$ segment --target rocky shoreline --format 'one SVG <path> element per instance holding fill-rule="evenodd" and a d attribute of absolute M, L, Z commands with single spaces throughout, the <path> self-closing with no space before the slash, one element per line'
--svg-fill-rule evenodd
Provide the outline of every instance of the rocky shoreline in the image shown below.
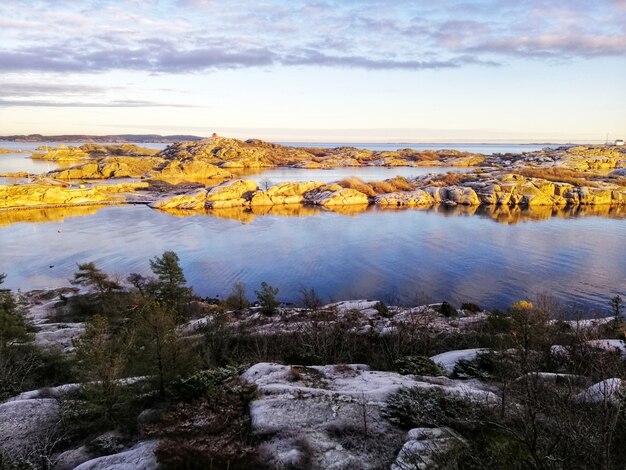
<path fill-rule="evenodd" d="M 194 142 L 177 142 L 158 152 L 128 144 L 119 146 L 87 144 L 79 148 L 59 148 L 33 158 L 77 164 L 49 172 L 26 183 L 0 186 L 0 209 L 72 206 L 94 204 L 144 203 L 161 210 L 202 211 L 229 208 L 253 209 L 266 207 L 299 205 L 326 208 L 351 207 L 350 212 L 357 212 L 373 205 L 383 208 L 454 206 L 480 206 L 534 208 L 532 207 L 626 206 L 626 150 L 606 146 L 564 147 L 520 154 L 496 154 L 489 156 L 452 150 L 420 151 L 405 149 L 394 151 L 372 151 L 353 148 L 309 149 L 283 146 L 256 140 L 242 141 L 217 137 Z M 388 167 L 403 166 L 424 167 L 453 166 L 474 168 L 472 172 L 429 175 L 408 179 L 398 177 L 378 182 L 365 182 L 353 177 L 330 183 L 316 181 L 283 183 L 263 189 L 253 180 L 237 178 L 241 170 L 286 167 L 297 168 L 326 168 L 371 166 Z M 17 177 L 25 174 L 6 174 L 0 176 Z M 140 180 L 127 183 L 129 178 Z"/>

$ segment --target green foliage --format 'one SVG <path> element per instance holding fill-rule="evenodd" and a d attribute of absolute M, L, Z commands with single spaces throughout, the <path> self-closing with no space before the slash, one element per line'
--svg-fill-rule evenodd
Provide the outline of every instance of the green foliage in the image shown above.
<path fill-rule="evenodd" d="M 134 364 L 129 364 L 141 374 L 154 376 L 158 384 L 158 388 L 161 398 L 165 396 L 165 386 L 179 375 L 187 373 L 194 368 L 198 360 L 192 353 L 189 342 L 185 340 L 178 331 L 176 313 L 172 308 L 154 301 L 144 303 L 134 317 L 132 327 L 136 344 L 132 357 Z"/>
<path fill-rule="evenodd" d="M 445 301 L 441 304 L 439 312 L 444 316 L 447 317 L 457 316 L 457 312 L 455 308 L 449 303 Z"/>
<path fill-rule="evenodd" d="M 149 291 L 158 301 L 175 307 L 179 314 L 181 314 L 185 303 L 189 301 L 192 295 L 191 289 L 185 286 L 186 280 L 179 262 L 179 256 L 174 251 L 165 251 L 161 257 L 156 257 L 150 261 L 151 270 L 157 277 L 156 282 L 151 283 L 147 286 Z"/>
<path fill-rule="evenodd" d="M 170 386 L 172 392 L 172 396 L 183 401 L 191 401 L 195 399 L 205 397 L 210 391 L 216 387 L 223 387 L 232 382 L 245 370 L 246 366 L 227 366 L 199 371 L 187 377 L 181 378 L 173 382 Z"/>
<path fill-rule="evenodd" d="M 462 303 L 461 308 L 462 310 L 466 310 L 473 313 L 477 313 L 482 311 L 482 309 L 477 304 L 471 303 Z"/>
<path fill-rule="evenodd" d="M 88 316 L 96 313 L 103 314 L 110 314 L 109 310 L 113 292 L 121 290 L 121 286 L 116 282 L 110 279 L 108 275 L 96 267 L 93 262 L 78 264 L 78 271 L 74 274 L 74 278 L 70 280 L 70 284 L 83 286 L 89 289 L 91 293 L 96 296 L 96 305 L 94 305 L 92 299 L 88 297 L 83 298 L 84 302 L 83 308 L 74 302 L 79 302 L 79 299 L 73 299 L 73 307 L 78 307 L 73 309 L 74 313 L 78 312 L 82 313 L 87 312 Z"/>
<path fill-rule="evenodd" d="M 454 393 L 448 393 L 437 387 L 429 388 L 402 388 L 388 399 L 383 410 L 383 415 L 392 422 L 408 429 L 416 427 L 430 427 L 453 426 L 456 422 L 470 423 L 477 422 L 481 416 L 487 418 L 486 408 L 478 403 L 470 401 L 467 397 Z"/>
<path fill-rule="evenodd" d="M 246 285 L 242 282 L 238 282 L 233 285 L 231 292 L 225 301 L 228 308 L 230 308 L 236 311 L 241 311 L 249 307 L 249 302 L 246 296 Z"/>
<path fill-rule="evenodd" d="M 452 373 L 453 378 L 462 379 L 466 379 L 475 378 L 487 381 L 493 379 L 497 368 L 495 355 L 492 353 L 481 353 L 473 360 L 466 360 L 462 359 L 457 362 Z"/>
<path fill-rule="evenodd" d="M 621 316 L 623 312 L 623 302 L 622 298 L 618 295 L 617 295 L 611 299 L 609 303 L 611 310 L 613 316 L 617 317 L 621 317 Z"/>
<path fill-rule="evenodd" d="M 25 317 L 23 312 L 10 290 L 0 289 L 0 355 L 5 348 L 9 347 L 13 344 L 23 342 L 30 339 L 29 324 Z"/>
<path fill-rule="evenodd" d="M 374 305 L 374 309 L 376 309 L 380 315 L 384 316 L 388 316 L 390 312 L 388 307 L 386 306 L 384 302 L 380 301 Z"/>
<path fill-rule="evenodd" d="M 97 315 L 85 324 L 85 333 L 76 341 L 76 355 L 82 380 L 82 389 L 87 402 L 95 409 L 103 421 L 113 423 L 119 418 L 120 404 L 126 400 L 125 394 L 126 390 L 122 381 L 126 376 L 130 354 L 135 344 L 134 332 L 130 329 L 122 328 L 114 330 L 106 317 Z"/>
<path fill-rule="evenodd" d="M 78 264 L 79 271 L 74 274 L 74 278 L 70 282 L 71 284 L 84 286 L 93 290 L 102 296 L 115 290 L 120 290 L 121 286 L 116 282 L 110 279 L 108 275 L 96 267 L 94 262 Z"/>
<path fill-rule="evenodd" d="M 270 285 L 265 282 L 261 282 L 261 288 L 259 291 L 255 291 L 255 294 L 261 307 L 261 312 L 267 315 L 270 315 L 275 313 L 278 306 L 279 302 L 276 297 L 279 291 L 279 288 L 274 288 Z"/>
<path fill-rule="evenodd" d="M 410 375 L 408 374 L 424 376 L 445 376 L 446 374 L 444 369 L 427 356 L 404 356 L 394 362 L 394 370 L 403 375 Z"/>

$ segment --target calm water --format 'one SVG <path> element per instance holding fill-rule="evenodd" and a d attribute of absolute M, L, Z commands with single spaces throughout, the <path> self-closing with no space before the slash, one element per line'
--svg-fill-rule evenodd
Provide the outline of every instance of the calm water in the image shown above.
<path fill-rule="evenodd" d="M 257 181 L 262 187 L 267 184 L 269 186 L 285 182 L 319 181 L 326 182 L 334 182 L 349 177 L 354 176 L 366 181 L 378 181 L 392 178 L 398 176 L 409 178 L 424 175 L 430 173 L 463 172 L 473 171 L 475 168 L 447 167 L 352 167 L 348 168 L 316 169 L 284 168 L 273 168 L 261 172 L 255 171 L 242 171 L 236 175 Z"/>
<path fill-rule="evenodd" d="M 226 295 L 234 282 L 245 281 L 251 299 L 262 280 L 280 288 L 281 300 L 295 300 L 300 286 L 315 287 L 325 300 L 369 297 L 388 299 L 390 294 L 406 302 L 427 294 L 432 300 L 471 301 L 490 307 L 504 308 L 512 302 L 540 292 L 549 292 L 564 301 L 599 310 L 604 309 L 608 299 L 617 294 L 626 296 L 626 218 L 578 217 L 576 212 L 566 212 L 567 218 L 550 217 L 554 211 L 500 216 L 481 210 L 470 216 L 475 209 L 462 209 L 455 211 L 384 211 L 373 209 L 351 216 L 312 209 L 297 209 L 290 218 L 284 214 L 256 216 L 242 211 L 223 211 L 218 217 L 205 215 L 179 217 L 140 206 L 65 209 L 0 213 L 0 272 L 8 272 L 7 287 L 27 289 L 59 286 L 76 271 L 76 263 L 91 261 L 110 273 L 149 272 L 149 259 L 169 249 L 179 254 L 189 282 L 202 296 Z M 494 223 L 495 218 L 506 222 L 507 217 L 517 225 Z"/>

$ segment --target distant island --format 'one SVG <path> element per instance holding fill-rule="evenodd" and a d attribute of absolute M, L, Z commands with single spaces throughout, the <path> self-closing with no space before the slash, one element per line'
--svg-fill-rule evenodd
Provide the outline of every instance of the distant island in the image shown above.
<path fill-rule="evenodd" d="M 30 134 L 28 135 L 20 135 L 0 136 L 0 141 L 27 142 L 99 142 L 122 143 L 170 143 L 178 141 L 198 141 L 203 139 L 203 137 L 190 135 L 172 135 L 144 134 L 99 135 L 52 135 Z"/>

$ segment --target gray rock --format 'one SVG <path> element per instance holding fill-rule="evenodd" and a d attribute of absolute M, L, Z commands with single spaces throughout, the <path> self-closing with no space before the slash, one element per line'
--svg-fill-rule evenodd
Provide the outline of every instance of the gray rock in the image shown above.
<path fill-rule="evenodd" d="M 156 460 L 155 451 L 158 445 L 158 441 L 146 441 L 139 443 L 132 448 L 123 452 L 90 460 L 76 467 L 75 470 L 155 470 L 159 467 Z"/>
<path fill-rule="evenodd" d="M 68 450 L 58 455 L 54 460 L 53 470 L 71 470 L 81 464 L 90 460 L 93 456 L 89 452 L 86 446 L 82 446 L 78 448 Z"/>
<path fill-rule="evenodd" d="M 108 455 L 117 453 L 121 451 L 126 447 L 128 440 L 123 434 L 118 431 L 110 431 L 98 436 L 89 442 L 88 447 L 95 455 Z"/>
<path fill-rule="evenodd" d="M 58 429 L 60 407 L 55 399 L 31 399 L 25 400 L 10 401 L 0 405 L 0 450 L 6 458 L 11 459 L 23 456 L 56 437 Z"/>

